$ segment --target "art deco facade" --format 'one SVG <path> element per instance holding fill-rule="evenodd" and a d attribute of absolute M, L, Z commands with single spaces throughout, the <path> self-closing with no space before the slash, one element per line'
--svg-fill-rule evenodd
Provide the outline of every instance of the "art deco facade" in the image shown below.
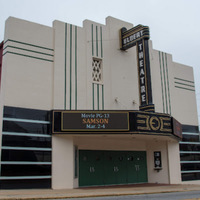
<path fill-rule="evenodd" d="M 134 28 L 132 24 L 110 17 L 106 18 L 105 25 L 91 21 L 85 20 L 82 27 L 77 26 L 58 21 L 53 21 L 53 26 L 49 27 L 15 18 L 9 17 L 5 24 L 5 33 L 4 40 L 0 47 L 2 56 L 1 71 L 1 85 L 0 96 L 1 100 L 0 131 L 1 156 L 0 167 L 0 188 L 51 188 L 56 189 L 88 186 L 142 183 L 165 183 L 169 184 L 200 183 L 200 166 L 199 162 L 200 150 L 196 100 L 193 71 L 192 67 L 173 62 L 172 55 L 153 49 L 151 40 L 147 40 L 150 69 L 144 71 L 145 77 L 150 81 L 152 99 L 150 111 L 141 108 L 142 94 L 149 83 L 141 88 L 141 73 L 138 69 L 139 62 L 137 45 L 122 51 L 120 44 L 121 40 L 120 31 L 124 26 L 128 30 Z M 175 120 L 182 124 L 182 141 L 177 134 Z M 129 34 L 127 41 L 138 39 L 133 35 Z M 149 70 L 149 76 L 145 75 Z M 73 130 L 74 126 L 78 130 Z"/>

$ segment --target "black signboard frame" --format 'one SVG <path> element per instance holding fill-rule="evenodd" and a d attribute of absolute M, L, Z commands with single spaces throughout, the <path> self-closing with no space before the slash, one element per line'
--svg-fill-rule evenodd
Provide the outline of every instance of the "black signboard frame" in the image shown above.
<path fill-rule="evenodd" d="M 125 132 L 130 130 L 129 117 L 129 112 L 127 111 L 90 111 L 86 110 L 88 111 L 53 111 L 53 121 L 52 132 L 55 133 L 84 132 Z M 66 119 L 67 114 L 68 118 Z M 54 119 L 57 118 L 57 120 Z"/>
<path fill-rule="evenodd" d="M 172 136 L 180 140 L 183 136 L 180 130 L 178 135 L 176 128 L 173 124 L 175 119 L 168 114 L 158 113 L 153 113 L 141 111 L 112 111 L 108 110 L 102 111 L 93 111 L 87 110 L 83 111 L 76 111 L 56 110 L 52 110 L 52 134 L 73 134 L 71 135 L 78 134 L 134 134 L 149 135 Z M 98 120 L 92 120 L 91 123 L 96 124 L 103 127 L 95 128 L 84 128 L 76 125 L 80 122 L 80 118 L 71 118 L 71 119 L 75 125 L 74 129 L 69 128 L 69 129 L 62 125 L 63 121 L 62 115 L 67 112 L 70 118 L 74 113 L 83 114 L 87 114 L 92 115 L 81 119 L 97 119 L 96 116 L 107 114 L 114 114 L 112 115 L 118 114 L 118 117 L 114 119 L 114 121 L 111 120 L 111 116 L 109 123 L 112 125 L 109 127 L 104 126 L 104 121 L 100 122 L 100 124 Z M 119 124 L 123 121 L 123 127 Z M 122 120 L 122 116 L 126 117 Z M 107 119 L 102 117 L 101 119 Z M 181 124 L 177 120 L 177 123 Z"/>
<path fill-rule="evenodd" d="M 140 24 L 128 30 L 124 27 L 120 30 L 121 38 L 121 50 L 126 50 L 136 45 L 136 44 L 139 40 L 146 39 L 148 40 L 150 36 L 149 35 L 149 28 L 148 26 L 144 26 Z"/>

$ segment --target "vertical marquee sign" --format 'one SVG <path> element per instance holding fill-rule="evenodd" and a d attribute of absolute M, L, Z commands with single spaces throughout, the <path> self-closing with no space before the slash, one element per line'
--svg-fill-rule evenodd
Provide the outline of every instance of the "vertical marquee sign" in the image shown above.
<path fill-rule="evenodd" d="M 122 28 L 120 32 L 121 32 L 121 50 L 126 50 L 136 45 L 137 47 L 138 68 L 139 85 L 140 97 L 140 110 L 143 111 L 153 112 L 155 111 L 153 102 L 152 98 L 151 79 L 150 71 L 149 50 L 148 44 L 149 36 L 149 29 L 147 26 L 139 25 L 129 30 L 125 29 L 127 28 Z"/>

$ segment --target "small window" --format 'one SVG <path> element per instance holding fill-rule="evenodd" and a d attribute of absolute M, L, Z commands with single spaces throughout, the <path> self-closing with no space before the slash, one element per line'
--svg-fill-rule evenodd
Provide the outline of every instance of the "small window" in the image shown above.
<path fill-rule="evenodd" d="M 100 83 L 102 82 L 102 61 L 101 59 L 93 58 L 92 65 L 92 78 L 93 82 Z"/>

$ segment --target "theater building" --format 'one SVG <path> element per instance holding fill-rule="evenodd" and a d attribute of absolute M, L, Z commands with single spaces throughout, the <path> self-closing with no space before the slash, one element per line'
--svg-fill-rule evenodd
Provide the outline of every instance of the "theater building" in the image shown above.
<path fill-rule="evenodd" d="M 104 25 L 86 19 L 81 27 L 59 21 L 54 21 L 52 27 L 46 26 L 11 17 L 5 21 L 5 33 L 4 40 L 0 46 L 0 72 L 1 77 L 0 102 L 0 188 L 49 188 L 58 189 L 108 185 L 144 183 L 179 184 L 190 183 L 200 183 L 200 148 L 195 87 L 192 67 L 174 62 L 170 54 L 153 49 L 149 27 L 141 25 L 134 25 L 108 16 Z"/>

